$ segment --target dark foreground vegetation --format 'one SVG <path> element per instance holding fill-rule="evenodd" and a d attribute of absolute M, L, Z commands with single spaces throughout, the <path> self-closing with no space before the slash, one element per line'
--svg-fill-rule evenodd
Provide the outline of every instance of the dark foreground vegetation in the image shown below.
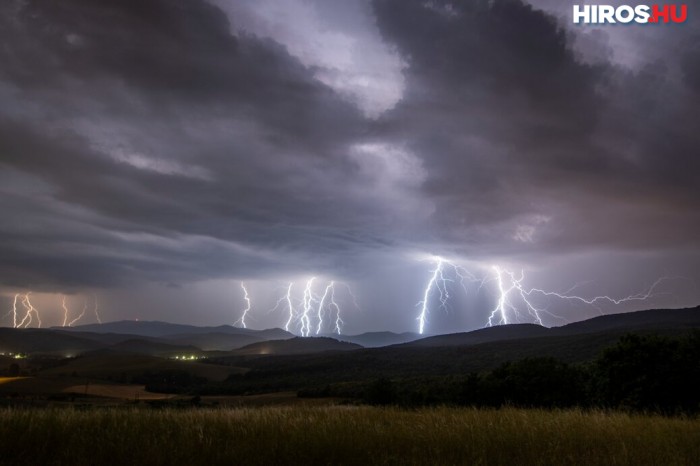
<path fill-rule="evenodd" d="M 679 337 L 629 334 L 591 360 L 579 363 L 566 363 L 554 357 L 536 357 L 501 363 L 492 370 L 465 372 L 450 371 L 443 375 L 366 377 L 366 373 L 355 373 L 349 368 L 334 378 L 331 371 L 318 371 L 318 364 L 327 364 L 322 356 L 314 356 L 314 366 L 304 366 L 304 360 L 289 361 L 289 366 L 268 370 L 254 367 L 249 373 L 232 375 L 224 382 L 213 383 L 186 377 L 172 377 L 165 374 L 156 375 L 153 380 L 144 380 L 147 387 L 155 391 L 194 395 L 236 395 L 285 390 L 291 388 L 297 389 L 300 397 L 328 397 L 348 399 L 375 405 L 394 405 L 408 407 L 445 405 L 487 407 L 509 406 L 547 408 L 589 408 L 618 409 L 666 414 L 697 414 L 700 410 L 700 331 L 696 330 Z M 336 356 L 330 354 L 327 359 L 332 362 Z M 373 363 L 368 359 L 367 366 L 371 368 Z"/>
<path fill-rule="evenodd" d="M 558 411 L 458 408 L 426 408 L 415 410 L 388 408 L 339 406 L 322 408 L 201 409 L 197 410 L 101 409 L 0 410 L 0 465 L 182 465 L 205 464 L 215 465 L 328 464 L 466 464 L 521 465 L 536 464 L 569 465 L 685 465 L 696 464 L 700 454 L 700 421 L 696 419 L 672 418 L 577 410 Z"/>
<path fill-rule="evenodd" d="M 491 407 L 508 405 L 522 407 L 562 408 L 569 407 L 590 407 L 609 408 L 666 414 L 697 414 L 700 410 L 700 332 L 696 331 L 683 338 L 676 339 L 653 336 L 626 335 L 616 346 L 607 349 L 594 361 L 586 364 L 570 365 L 552 358 L 529 358 L 514 362 L 507 362 L 492 371 L 480 374 L 472 373 L 465 377 L 401 380 L 378 379 L 366 387 L 363 400 L 371 404 L 393 404 L 407 406 L 445 404 Z M 334 389 L 329 387 L 324 391 L 332 396 Z M 314 395 L 311 389 L 301 395 Z"/>

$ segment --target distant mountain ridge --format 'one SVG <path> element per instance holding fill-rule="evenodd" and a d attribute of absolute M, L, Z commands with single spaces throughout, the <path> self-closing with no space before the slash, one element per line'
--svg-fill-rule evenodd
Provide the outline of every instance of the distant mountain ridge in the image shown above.
<path fill-rule="evenodd" d="M 397 333 L 386 331 L 381 332 L 368 332 L 356 335 L 323 335 L 325 336 L 342 341 L 358 344 L 364 347 L 369 348 L 381 347 L 386 346 L 410 342 L 423 338 L 425 336 L 415 333 L 408 332 L 402 333 Z"/>
<path fill-rule="evenodd" d="M 330 351 L 349 351 L 363 349 L 363 346 L 326 337 L 295 337 L 295 338 L 284 340 L 274 340 L 252 344 L 235 351 L 236 355 L 281 355 L 304 354 L 316 353 Z"/>
<path fill-rule="evenodd" d="M 557 327 L 548 328 L 534 324 L 512 324 L 489 327 L 467 332 L 441 335 L 425 338 L 400 345 L 406 347 L 440 347 L 473 345 L 493 342 L 545 337 L 559 337 L 598 333 L 615 330 L 626 330 L 631 331 L 649 328 L 657 329 L 686 327 L 691 328 L 700 327 L 700 306 L 692 308 L 680 309 L 659 309 L 617 314 L 609 314 Z"/>
<path fill-rule="evenodd" d="M 142 321 L 124 320 L 99 324 L 90 324 L 72 327 L 54 327 L 54 329 L 76 332 L 111 333 L 126 334 L 149 337 L 165 337 L 169 336 L 214 333 L 219 333 L 239 335 L 255 335 L 265 339 L 278 339 L 293 338 L 294 335 L 281 329 L 254 330 L 224 325 L 212 327 L 207 325 L 203 327 L 184 324 L 177 324 L 159 321 Z"/>
<path fill-rule="evenodd" d="M 312 342 L 312 339 L 301 339 L 281 329 L 253 330 L 229 326 L 203 327 L 154 321 L 125 321 L 46 329 L 22 329 L 0 328 L 0 352 L 40 353 L 62 355 L 71 355 L 108 348 L 153 355 L 169 355 L 179 352 L 193 352 L 210 351 L 261 354 L 263 344 L 275 341 L 267 346 L 269 354 L 302 354 L 317 351 L 388 347 L 393 348 L 427 348 L 469 346 L 512 341 L 523 345 L 527 340 L 549 338 L 563 339 L 605 332 L 623 333 L 627 331 L 650 330 L 680 330 L 690 328 L 700 328 L 700 306 L 686 309 L 659 309 L 601 316 L 559 327 L 547 328 L 532 324 L 512 324 L 485 328 L 469 332 L 424 337 L 411 333 L 373 332 L 357 335 L 335 335 L 320 339 L 326 343 Z M 288 345 L 279 342 L 285 340 L 295 340 Z"/>

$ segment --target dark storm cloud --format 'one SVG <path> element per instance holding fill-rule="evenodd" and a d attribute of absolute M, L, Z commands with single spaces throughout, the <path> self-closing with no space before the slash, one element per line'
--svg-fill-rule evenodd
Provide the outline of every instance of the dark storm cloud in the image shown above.
<path fill-rule="evenodd" d="M 425 190 L 438 200 L 435 218 L 445 239 L 474 254 L 569 251 L 592 246 L 607 248 L 668 248 L 697 243 L 698 212 L 697 127 L 697 95 L 678 82 L 671 70 L 680 61 L 678 55 L 669 55 L 669 63 L 656 63 L 638 71 L 628 71 L 612 63 L 587 64 L 578 61 L 565 29 L 555 18 L 518 1 L 411 2 L 376 0 L 375 5 L 380 27 L 387 39 L 395 43 L 408 60 L 408 92 L 399 106 L 387 116 L 387 134 L 410 143 L 430 163 L 432 174 Z M 685 57 L 686 80 L 692 75 L 692 58 Z"/>
<path fill-rule="evenodd" d="M 89 213 L 77 221 L 96 235 L 74 240 L 110 249 L 114 256 L 80 254 L 79 264 L 72 250 L 60 257 L 62 229 L 72 236 L 78 228 L 57 214 L 49 239 L 30 228 L 7 240 L 6 282 L 22 281 L 17 277 L 37 277 L 26 284 L 41 285 L 43 280 L 77 282 L 83 273 L 85 283 L 119 281 L 132 274 L 139 280 L 160 273 L 182 279 L 224 275 L 256 275 L 259 269 L 283 273 L 293 261 L 310 261 L 309 249 L 320 254 L 311 265 L 322 267 L 354 248 L 376 243 L 373 232 L 355 227 L 367 213 L 346 193 L 354 171 L 338 154 L 365 127 L 358 111 L 312 78 L 311 72 L 289 57 L 280 45 L 248 36 L 234 37 L 222 12 L 203 2 L 114 1 L 97 3 L 77 1 L 13 2 L 3 5 L 4 66 L 0 73 L 6 84 L 7 105 L 0 121 L 0 149 L 4 166 L 36 177 L 27 179 L 28 186 L 40 180 L 48 184 L 47 197 L 83 208 Z M 171 250 L 160 251 L 157 242 L 149 244 L 106 236 L 111 231 L 148 234 L 172 239 L 184 234 L 235 242 L 243 251 L 225 253 L 181 247 L 182 264 Z M 45 216 L 37 202 L 22 207 L 21 215 Z M 43 246 L 26 256 L 19 238 L 27 245 L 42 241 Z M 130 258 L 129 252 L 150 248 L 146 257 Z M 7 206 L 6 217 L 17 217 L 12 206 Z M 126 273 L 124 263 L 130 264 L 134 274 Z"/>
<path fill-rule="evenodd" d="M 478 256 L 581 252 L 587 248 L 677 249 L 697 247 L 698 211 L 698 89 L 697 50 L 690 38 L 682 54 L 634 71 L 610 62 L 584 63 L 572 47 L 571 36 L 553 16 L 515 0 L 444 2 L 376 0 L 372 9 L 381 37 L 404 58 L 402 100 L 379 115 L 366 116 L 352 99 L 320 81 L 316 68 L 290 53 L 294 48 L 232 27 L 236 19 L 204 0 L 11 1 L 0 4 L 0 161 L 3 223 L 0 227 L 0 282 L 10 286 L 54 289 L 117 285 L 141 280 L 176 284 L 219 277 L 262 277 L 322 271 L 358 277 L 361 261 L 377 251 L 384 257 L 410 250 Z"/>

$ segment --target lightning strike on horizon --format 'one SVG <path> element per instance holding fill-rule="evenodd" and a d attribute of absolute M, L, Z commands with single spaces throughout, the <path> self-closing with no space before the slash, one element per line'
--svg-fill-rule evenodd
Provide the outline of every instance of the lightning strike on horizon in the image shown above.
<path fill-rule="evenodd" d="M 316 335 L 320 334 L 323 323 L 324 314 L 323 313 L 324 308 L 324 304 L 331 290 L 334 286 L 334 282 L 332 280 L 326 287 L 318 306 L 317 315 L 318 323 L 316 331 Z"/>
<path fill-rule="evenodd" d="M 2 318 L 5 318 L 11 315 L 13 316 L 13 328 L 17 328 L 17 303 L 18 297 L 21 295 L 18 293 L 14 295 L 13 305 L 12 309 Z"/>
<path fill-rule="evenodd" d="M 248 291 L 243 282 L 241 282 L 241 287 L 244 293 L 244 299 L 246 303 L 246 307 L 242 312 L 241 318 L 233 325 L 240 323 L 242 327 L 247 329 L 247 326 L 245 320 L 248 314 L 251 309 L 251 302 Z"/>
<path fill-rule="evenodd" d="M 430 309 L 430 298 L 435 289 L 438 293 L 438 298 L 440 302 L 440 308 L 447 310 L 447 306 L 450 296 L 449 290 L 447 284 L 455 281 L 445 276 L 445 266 L 449 267 L 459 279 L 460 285 L 467 294 L 467 288 L 464 280 L 481 283 L 480 289 L 485 280 L 479 280 L 465 269 L 458 265 L 439 256 L 433 258 L 436 264 L 434 269 L 423 293 L 423 299 L 418 302 L 416 306 L 420 307 L 420 313 L 417 319 L 419 323 L 419 333 L 423 335 Z"/>
<path fill-rule="evenodd" d="M 64 314 L 62 326 L 65 327 L 67 326 L 69 311 L 66 304 L 66 296 L 62 294 L 62 308 L 64 312 Z"/>
<path fill-rule="evenodd" d="M 33 321 L 33 314 L 36 318 L 38 323 L 36 327 L 41 328 L 42 322 L 38 311 L 32 304 L 29 297 L 32 292 L 25 294 L 20 303 L 25 307 L 26 312 L 25 316 L 19 324 L 14 328 L 28 328 Z"/>
<path fill-rule="evenodd" d="M 438 261 L 435 269 L 433 270 L 432 275 L 424 291 L 423 300 L 417 304 L 422 307 L 418 318 L 419 324 L 419 334 L 423 334 L 428 312 L 428 301 L 432 288 L 437 285 L 439 290 L 438 276 L 441 272 L 442 266 L 442 260 L 438 258 Z M 440 291 L 441 297 L 441 303 L 442 301 L 442 291 Z"/>
<path fill-rule="evenodd" d="M 324 324 L 324 310 L 328 310 L 329 316 L 335 314 L 334 329 L 332 330 L 340 336 L 342 333 L 342 327 L 344 323 L 341 316 L 341 309 L 335 298 L 335 281 L 331 281 L 326 287 L 323 295 L 320 301 L 317 314 L 318 322 L 316 334 L 320 334 Z M 352 297 L 356 306 L 357 304 L 354 296 L 350 290 L 348 285 L 342 284 L 347 287 L 349 293 Z"/>
<path fill-rule="evenodd" d="M 289 331 L 289 327 L 294 319 L 295 315 L 294 309 L 291 297 L 292 288 L 293 286 L 293 282 L 290 282 L 287 291 L 285 298 L 288 306 L 289 316 L 287 321 L 285 325 L 285 331 Z"/>
<path fill-rule="evenodd" d="M 335 331 L 338 335 L 342 335 L 342 326 L 345 324 L 341 317 L 341 311 L 339 306 L 335 300 L 335 287 L 333 287 L 331 293 L 330 306 L 335 307 L 336 311 Z M 351 292 L 349 291 L 352 296 L 353 296 L 353 301 L 357 307 L 357 302 Z M 348 289 L 349 290 L 349 286 Z"/>
<path fill-rule="evenodd" d="M 310 314 L 313 304 L 317 301 L 313 293 L 313 283 L 317 277 L 313 277 L 308 280 L 304 291 L 302 305 L 302 313 L 300 319 L 301 331 L 301 336 L 308 337 L 311 330 Z"/>
<path fill-rule="evenodd" d="M 495 324 L 506 324 L 510 323 L 508 316 L 508 310 L 514 315 L 516 322 L 521 322 L 518 307 L 513 304 L 508 298 L 509 294 L 515 290 L 527 309 L 529 315 L 540 325 L 544 325 L 540 314 L 547 312 L 550 315 L 556 318 L 561 318 L 537 307 L 529 300 L 530 293 L 523 288 L 522 282 L 524 279 L 524 272 L 522 270 L 518 279 L 513 272 L 503 269 L 498 266 L 492 266 L 494 271 L 498 285 L 499 296 L 496 306 L 489 317 L 487 324 L 489 327 Z M 503 276 L 506 275 L 510 280 L 510 285 L 505 289 Z M 498 321 L 495 320 L 499 317 Z"/>
<path fill-rule="evenodd" d="M 81 320 L 85 315 L 87 311 L 88 307 L 88 303 L 87 299 L 85 299 L 83 309 L 80 315 L 68 323 L 68 327 L 72 327 L 75 323 Z"/>
<path fill-rule="evenodd" d="M 419 323 L 419 333 L 423 335 L 427 322 L 427 318 L 430 313 L 430 299 L 436 292 L 440 308 L 446 309 L 450 298 L 448 283 L 456 281 L 447 276 L 446 267 L 452 268 L 451 272 L 458 277 L 462 288 L 467 292 L 466 281 L 479 284 L 479 290 L 488 282 L 495 281 L 497 297 L 495 306 L 489 315 L 486 325 L 488 327 L 499 325 L 524 322 L 532 322 L 545 326 L 544 315 L 567 322 L 566 319 L 551 312 L 545 307 L 537 304 L 535 296 L 578 302 L 595 308 L 603 315 L 603 310 L 597 305 L 604 302 L 614 305 L 635 301 L 644 301 L 659 295 L 656 291 L 662 282 L 676 278 L 680 279 L 684 277 L 660 277 L 645 291 L 620 298 L 603 295 L 588 298 L 571 293 L 581 285 L 575 285 L 565 292 L 561 293 L 538 288 L 526 288 L 524 284 L 525 274 L 521 269 L 519 274 L 498 266 L 492 266 L 492 274 L 486 274 L 482 279 L 478 279 L 464 268 L 440 257 L 434 257 L 435 267 L 431 272 L 430 278 L 423 292 L 423 298 L 416 306 L 420 306 Z"/>
<path fill-rule="evenodd" d="M 324 327 L 330 328 L 332 323 L 332 333 L 342 334 L 342 328 L 344 324 L 342 317 L 342 308 L 336 297 L 337 287 L 341 286 L 345 288 L 354 306 L 359 309 L 356 298 L 351 289 L 345 282 L 330 281 L 325 285 L 323 294 L 319 295 L 314 292 L 314 286 L 319 281 L 317 277 L 313 277 L 306 282 L 301 299 L 294 299 L 293 294 L 294 281 L 288 284 L 285 294 L 279 298 L 275 304 L 267 313 L 271 313 L 283 307 L 287 310 L 288 316 L 284 327 L 285 331 L 291 331 L 296 322 L 299 326 L 299 332 L 301 336 L 306 337 L 312 334 L 318 335 L 322 334 Z M 327 319 L 335 317 L 332 321 L 326 324 Z"/>
<path fill-rule="evenodd" d="M 509 323 L 508 314 L 509 309 L 516 320 L 520 322 L 520 314 L 515 305 L 508 300 L 508 294 L 516 290 L 519 297 L 525 305 L 529 313 L 539 325 L 543 325 L 541 314 L 545 313 L 552 317 L 564 320 L 563 318 L 533 304 L 531 297 L 536 294 L 546 297 L 569 301 L 574 301 L 594 307 L 603 316 L 603 310 L 598 306 L 598 302 L 606 302 L 613 305 L 618 305 L 629 302 L 638 301 L 646 301 L 662 293 L 654 292 L 662 282 L 675 278 L 680 279 L 684 277 L 662 277 L 658 279 L 645 291 L 620 298 L 616 298 L 606 295 L 601 295 L 591 298 L 587 298 L 577 295 L 569 294 L 580 285 L 576 284 L 564 293 L 548 291 L 538 288 L 527 289 L 523 286 L 524 272 L 521 271 L 520 276 L 516 277 L 515 273 L 495 266 L 494 270 L 499 282 L 499 290 L 501 294 L 498 304 L 490 316 L 487 326 L 498 324 Z M 510 279 L 511 286 L 504 290 L 502 284 L 504 274 Z"/>
<path fill-rule="evenodd" d="M 68 321 L 69 312 L 66 303 L 66 298 L 63 294 L 62 306 L 64 311 L 64 317 L 63 326 L 66 327 L 66 326 L 71 327 L 78 322 L 84 318 L 86 314 L 89 307 L 89 298 L 84 296 L 84 305 L 82 311 L 75 319 Z M 101 318 L 99 314 L 99 307 L 98 303 L 97 296 L 93 294 L 93 298 L 94 306 L 93 310 L 97 323 L 101 324 L 102 322 Z"/>
<path fill-rule="evenodd" d="M 95 295 L 93 295 L 94 303 L 94 312 L 96 319 L 99 324 L 102 324 L 102 321 L 98 311 L 98 303 L 97 296 Z"/>

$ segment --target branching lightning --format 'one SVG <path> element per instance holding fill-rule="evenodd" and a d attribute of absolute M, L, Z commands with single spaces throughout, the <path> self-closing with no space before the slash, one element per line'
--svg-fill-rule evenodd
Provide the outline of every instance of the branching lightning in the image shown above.
<path fill-rule="evenodd" d="M 251 309 L 251 300 L 248 291 L 243 282 L 241 282 L 241 287 L 244 293 L 244 300 L 246 303 L 246 307 L 243 309 L 241 317 L 235 324 L 241 323 L 240 324 L 243 328 L 247 328 L 246 322 L 246 318 L 248 314 Z"/>
<path fill-rule="evenodd" d="M 539 303 L 544 298 L 572 301 L 595 308 L 602 314 L 599 304 L 605 303 L 616 305 L 634 301 L 645 301 L 660 294 L 656 290 L 664 281 L 673 279 L 669 277 L 662 277 L 655 281 L 646 291 L 619 298 L 603 295 L 590 298 L 572 294 L 577 285 L 562 293 L 550 291 L 539 288 L 528 288 L 524 285 L 525 273 L 521 270 L 519 274 L 498 266 L 493 266 L 483 278 L 479 279 L 462 267 L 437 256 L 434 260 L 435 264 L 423 293 L 423 299 L 419 301 L 420 313 L 417 319 L 419 323 L 419 333 L 423 334 L 430 311 L 431 298 L 435 295 L 440 308 L 446 309 L 450 300 L 449 283 L 456 281 L 452 277 L 458 278 L 462 288 L 467 292 L 467 281 L 479 284 L 479 290 L 488 282 L 495 282 L 496 303 L 488 318 L 486 326 L 526 322 L 533 322 L 543 326 L 545 316 L 566 321 L 561 317 L 551 312 Z"/>
<path fill-rule="evenodd" d="M 535 306 L 530 300 L 530 292 L 524 289 L 522 283 L 524 279 L 524 272 L 521 271 L 520 276 L 516 277 L 515 273 L 505 270 L 498 266 L 493 266 L 493 270 L 495 275 L 498 286 L 499 296 L 496 306 L 489 317 L 487 326 L 512 323 L 509 317 L 509 311 L 514 317 L 516 322 L 521 322 L 521 314 L 518 307 L 509 300 L 509 296 L 511 292 L 515 291 L 524 304 L 529 316 L 539 325 L 543 325 L 541 314 L 546 312 L 553 317 L 559 318 L 559 317 Z M 507 286 L 504 285 L 504 276 L 508 279 L 510 284 Z"/>
<path fill-rule="evenodd" d="M 81 313 L 74 319 L 68 323 L 68 326 L 71 327 L 76 323 L 82 319 L 85 315 L 87 311 L 88 307 L 88 303 L 87 299 L 85 299 L 83 308 Z"/>
<path fill-rule="evenodd" d="M 62 306 L 64 313 L 63 327 L 67 327 L 65 326 L 71 327 L 75 324 L 82 320 L 85 316 L 88 310 L 89 306 L 89 300 L 86 296 L 84 299 L 84 303 L 83 308 L 80 314 L 72 320 L 69 321 L 69 311 L 66 302 L 66 298 L 63 294 L 62 301 Z M 97 297 L 96 295 L 93 295 L 93 301 L 94 305 L 93 310 L 96 320 L 100 325 L 102 322 L 99 313 L 99 309 Z"/>
<path fill-rule="evenodd" d="M 300 319 L 300 331 L 302 336 L 307 337 L 310 335 L 311 328 L 310 315 L 314 303 L 318 301 L 313 292 L 313 284 L 317 277 L 313 277 L 308 280 L 304 291 L 302 303 L 302 311 Z"/>
<path fill-rule="evenodd" d="M 493 292 L 494 303 L 485 322 L 486 327 L 508 324 L 530 322 L 545 326 L 554 319 L 567 320 L 548 309 L 553 303 L 566 302 L 596 309 L 600 314 L 624 303 L 643 302 L 670 292 L 660 290 L 665 281 L 688 278 L 666 276 L 659 278 L 643 291 L 622 297 L 615 297 L 607 295 L 585 296 L 576 291 L 582 284 L 577 284 L 562 292 L 526 286 L 526 276 L 524 270 L 517 272 L 498 265 L 489 268 L 477 267 L 478 274 L 474 274 L 458 263 L 433 255 L 429 278 L 421 294 L 422 298 L 416 305 L 420 311 L 417 317 L 419 334 L 425 334 L 429 319 L 435 307 L 448 311 L 455 306 L 454 293 L 458 286 L 467 294 L 474 289 L 478 292 L 486 287 Z M 313 335 L 323 335 L 324 331 L 341 335 L 345 324 L 342 314 L 342 304 L 350 300 L 359 311 L 357 301 L 350 287 L 345 283 L 320 279 L 314 276 L 305 281 L 305 286 L 296 288 L 298 296 L 294 297 L 295 283 L 290 281 L 269 314 L 281 308 L 286 314 L 284 329 L 307 337 Z M 32 302 L 32 291 L 25 293 L 15 293 L 12 302 L 12 307 L 3 317 L 12 317 L 13 328 L 42 327 L 42 320 L 39 312 Z M 62 327 L 71 327 L 86 317 L 90 306 L 90 298 L 85 298 L 83 308 L 79 315 L 72 315 L 69 297 L 61 294 Z M 252 298 L 245 283 L 240 282 L 245 306 L 239 319 L 234 325 L 238 324 L 246 329 L 252 308 Z M 93 295 L 95 320 L 102 324 L 97 296 Z M 338 285 L 347 289 L 347 297 L 344 290 L 338 290 Z"/>
<path fill-rule="evenodd" d="M 451 269 L 455 277 L 459 279 L 459 283 L 464 292 L 468 293 L 465 280 L 481 283 L 480 288 L 484 281 L 477 278 L 462 267 L 441 257 L 438 256 L 433 258 L 435 265 L 430 278 L 423 293 L 423 299 L 416 304 L 421 309 L 417 319 L 419 323 L 419 333 L 423 335 L 430 310 L 430 298 L 436 291 L 438 294 L 438 299 L 440 303 L 440 308 L 447 310 L 448 303 L 450 296 L 448 284 L 454 280 L 446 276 L 446 268 Z"/>
<path fill-rule="evenodd" d="M 327 309 L 331 315 L 335 314 L 334 329 L 333 331 L 339 335 L 342 333 L 342 327 L 344 323 L 341 317 L 341 309 L 335 298 L 335 282 L 331 281 L 326 287 L 323 295 L 320 301 L 317 314 L 318 319 L 318 323 L 316 331 L 316 335 L 320 334 L 324 323 L 325 310 Z"/>
<path fill-rule="evenodd" d="M 298 326 L 299 335 L 305 337 L 324 334 L 324 328 L 333 333 L 342 334 L 343 325 L 341 301 L 337 298 L 338 286 L 345 288 L 354 306 L 359 309 L 356 298 L 348 284 L 332 281 L 326 283 L 322 294 L 317 294 L 314 288 L 319 282 L 318 277 L 312 277 L 305 282 L 301 298 L 295 298 L 293 294 L 294 282 L 290 282 L 286 288 L 285 294 L 278 299 L 273 308 L 267 312 L 271 313 L 279 309 L 284 309 L 288 312 L 284 328 L 288 332 Z"/>
<path fill-rule="evenodd" d="M 67 307 L 66 300 L 66 296 L 62 294 L 62 308 L 64 312 L 64 314 L 62 326 L 65 327 L 67 326 L 69 314 L 69 311 Z"/>
<path fill-rule="evenodd" d="M 316 331 L 316 335 L 320 334 L 323 325 L 324 311 L 324 305 L 332 291 L 334 286 L 334 282 L 332 280 L 326 287 L 323 295 L 320 300 L 318 307 L 317 315 L 318 323 Z"/>
<path fill-rule="evenodd" d="M 39 314 L 37 309 L 33 306 L 30 300 L 30 293 L 26 293 L 22 298 L 21 303 L 25 309 L 26 312 L 24 318 L 18 323 L 20 324 L 15 324 L 15 328 L 28 328 L 36 318 L 38 328 L 41 328 L 42 322 Z M 16 308 L 16 296 L 15 298 L 15 310 Z"/>
<path fill-rule="evenodd" d="M 94 311 L 95 317 L 98 323 L 102 325 L 102 321 L 98 311 L 98 303 L 97 296 L 95 295 L 93 295 L 94 303 Z"/>
<path fill-rule="evenodd" d="M 12 302 L 12 308 L 4 317 L 12 316 L 12 328 L 27 328 L 34 326 L 40 328 L 43 324 L 39 311 L 32 302 L 32 291 L 25 293 L 15 293 Z M 61 293 L 60 298 L 60 307 L 62 311 L 61 327 L 70 327 L 84 318 L 90 306 L 89 298 L 85 298 L 83 308 L 80 314 L 76 316 L 71 320 L 71 312 L 69 299 L 67 295 Z M 102 324 L 97 296 L 93 295 L 94 306 L 93 311 L 97 322 Z M 19 307 L 24 308 L 22 312 Z"/>
<path fill-rule="evenodd" d="M 338 335 L 342 335 L 342 329 L 344 322 L 341 317 L 341 311 L 339 306 L 335 300 L 335 288 L 334 285 L 331 289 L 331 293 L 330 306 L 336 309 L 336 316 L 334 330 Z M 355 299 L 353 295 L 353 301 L 355 302 L 356 306 L 357 304 Z"/>
<path fill-rule="evenodd" d="M 289 332 L 289 328 L 295 316 L 295 313 L 292 301 L 291 295 L 293 283 L 290 281 L 285 298 L 288 308 L 289 316 L 287 321 L 285 325 L 285 330 Z"/>
<path fill-rule="evenodd" d="M 563 293 L 548 291 L 538 288 L 531 288 L 527 289 L 523 286 L 524 272 L 521 271 L 519 277 L 512 272 L 496 266 L 494 270 L 499 283 L 500 297 L 497 306 L 491 314 L 487 325 L 506 324 L 513 320 L 520 322 L 521 316 L 516 305 L 508 300 L 508 296 L 513 290 L 524 304 L 529 314 L 538 324 L 543 325 L 542 314 L 546 313 L 550 316 L 560 319 L 562 318 L 551 313 L 544 308 L 536 306 L 532 299 L 534 295 L 562 300 L 578 302 L 584 305 L 593 306 L 600 314 L 604 314 L 598 303 L 608 303 L 614 305 L 637 301 L 645 301 L 661 294 L 656 292 L 659 285 L 665 281 L 673 279 L 669 277 L 662 277 L 658 279 L 645 291 L 620 298 L 603 295 L 588 298 L 571 294 L 578 284 Z M 502 284 L 505 276 L 509 281 L 511 286 L 504 289 Z"/>
<path fill-rule="evenodd" d="M 597 296 L 588 299 L 574 295 L 568 295 L 573 289 L 562 294 L 554 292 L 550 292 L 540 289 L 534 288 L 528 291 L 527 294 L 538 293 L 547 296 L 570 300 L 576 300 L 589 305 L 595 305 L 600 302 L 607 302 L 616 305 L 632 301 L 645 301 L 651 298 L 665 293 L 659 293 L 655 292 L 659 285 L 665 281 L 671 280 L 675 278 L 683 278 L 681 277 L 661 277 L 654 282 L 646 291 L 634 294 L 621 298 L 613 298 L 607 295 Z"/>

